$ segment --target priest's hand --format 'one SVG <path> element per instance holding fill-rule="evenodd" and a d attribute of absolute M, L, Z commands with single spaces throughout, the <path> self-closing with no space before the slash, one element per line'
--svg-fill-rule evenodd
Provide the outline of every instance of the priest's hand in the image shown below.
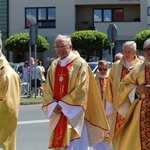
<path fill-rule="evenodd" d="M 62 110 L 61 106 L 57 105 L 56 106 L 53 112 L 57 114 L 61 114 L 61 108 Z"/>
<path fill-rule="evenodd" d="M 146 82 L 143 83 L 136 88 L 136 93 L 141 94 L 143 94 L 150 93 L 150 85 L 146 85 Z"/>

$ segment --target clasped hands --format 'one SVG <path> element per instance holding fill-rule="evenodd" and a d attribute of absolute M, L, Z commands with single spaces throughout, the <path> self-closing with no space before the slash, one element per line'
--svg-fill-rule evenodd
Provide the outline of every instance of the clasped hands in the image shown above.
<path fill-rule="evenodd" d="M 150 85 L 146 85 L 148 84 L 145 82 L 143 83 L 136 88 L 136 93 L 141 94 L 143 94 L 150 93 Z"/>
<path fill-rule="evenodd" d="M 62 110 L 61 112 L 62 108 L 62 107 L 57 104 L 53 111 L 53 112 L 57 114 L 61 114 Z"/>

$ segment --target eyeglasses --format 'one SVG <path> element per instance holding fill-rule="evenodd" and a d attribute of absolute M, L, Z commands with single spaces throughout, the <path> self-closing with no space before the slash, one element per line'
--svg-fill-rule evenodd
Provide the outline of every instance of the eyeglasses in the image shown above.
<path fill-rule="evenodd" d="M 55 49 L 60 49 L 65 48 L 69 45 L 64 45 L 58 46 L 56 44 Z"/>
<path fill-rule="evenodd" d="M 107 68 L 98 68 L 100 72 L 101 71 L 107 71 Z"/>
<path fill-rule="evenodd" d="M 146 48 L 145 47 L 144 52 L 149 52 L 150 50 L 150 48 Z"/>

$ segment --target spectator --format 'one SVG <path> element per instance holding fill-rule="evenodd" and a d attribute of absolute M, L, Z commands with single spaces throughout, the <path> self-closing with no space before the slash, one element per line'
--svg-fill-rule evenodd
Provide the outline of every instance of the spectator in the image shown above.
<path fill-rule="evenodd" d="M 70 37 L 63 35 L 58 35 L 54 43 L 57 55 L 60 57 L 52 63 L 48 71 L 46 81 L 43 86 L 44 98 L 44 103 L 42 107 L 47 116 L 50 120 L 50 142 L 48 147 L 53 149 L 70 150 L 89 150 L 89 145 L 93 145 L 99 142 L 104 140 L 104 136 L 103 132 L 107 134 L 107 130 L 109 129 L 103 107 L 99 97 L 99 95 L 95 80 L 90 68 L 84 59 L 82 59 L 77 51 L 73 51 Z"/>
<path fill-rule="evenodd" d="M 39 60 L 41 69 L 42 71 L 42 83 L 45 82 L 45 78 L 44 74 L 45 72 L 45 68 L 44 68 L 42 60 Z"/>
<path fill-rule="evenodd" d="M 31 82 L 32 92 L 32 97 L 34 93 L 35 94 L 39 94 L 35 92 L 35 89 L 39 90 L 37 89 L 39 88 L 40 89 L 40 93 L 43 93 L 41 84 L 42 78 L 42 70 L 41 69 L 39 60 L 36 60 L 36 67 L 33 67 L 31 72 L 32 76 L 31 74 L 32 78 Z M 37 84 L 35 88 L 35 79 Z"/>
<path fill-rule="evenodd" d="M 28 91 L 30 79 L 30 70 L 29 66 L 28 61 L 25 61 L 24 67 L 22 69 L 22 82 L 25 84 L 24 93 L 22 94 L 27 95 L 28 94 L 29 90 Z"/>
<path fill-rule="evenodd" d="M 35 65 L 35 62 L 33 57 L 30 58 L 31 67 L 32 69 Z"/>
<path fill-rule="evenodd" d="M 45 81 L 45 74 L 44 76 L 45 72 L 45 68 L 44 68 L 42 60 L 39 60 L 41 69 L 42 71 L 42 75 L 41 86 L 40 95 L 43 96 L 43 90 L 42 86 Z"/>

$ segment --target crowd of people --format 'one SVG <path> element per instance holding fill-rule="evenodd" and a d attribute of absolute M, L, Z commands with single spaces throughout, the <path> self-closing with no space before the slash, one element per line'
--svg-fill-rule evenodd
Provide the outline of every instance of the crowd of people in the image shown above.
<path fill-rule="evenodd" d="M 137 57 L 137 44 L 133 41 L 126 41 L 122 47 L 122 53 L 117 53 L 114 58 L 115 61 L 109 69 L 107 60 L 100 60 L 98 63 L 98 69 L 95 77 L 87 63 L 78 52 L 72 49 L 72 45 L 70 37 L 65 35 L 58 35 L 54 42 L 55 49 L 58 56 L 58 58 L 51 61 L 49 69 L 44 68 L 41 60 L 37 59 L 35 63 L 34 58 L 30 59 L 31 65 L 26 61 L 23 69 L 22 80 L 24 82 L 29 83 L 30 77 L 31 76 L 32 95 L 37 93 L 35 86 L 39 89 L 41 95 L 43 95 L 44 101 L 42 107 L 43 110 L 49 120 L 49 133 L 50 137 L 48 147 L 51 150 L 88 150 L 92 147 L 97 150 L 150 150 L 150 145 L 149 137 L 150 129 L 150 112 L 149 108 L 150 104 L 150 39 L 148 39 L 143 43 L 144 56 Z M 11 69 L 11 77 L 7 70 L 10 69 L 9 64 L 1 52 L 0 53 L 0 115 L 3 114 L 16 118 L 15 120 L 9 119 L 6 122 L 2 120 L 0 126 L 4 131 L 0 130 L 0 146 L 5 150 L 16 150 L 15 146 L 16 130 L 16 124 L 18 116 L 18 109 L 14 110 L 14 115 L 7 113 L 6 109 L 9 109 L 9 105 L 5 110 L 5 105 L 11 101 L 15 100 L 14 108 L 19 106 L 19 93 L 21 89 L 21 83 L 17 74 Z M 5 132 L 5 126 L 11 120 L 15 125 L 14 127 L 10 126 L 10 132 L 4 136 Z M 10 92 L 9 86 L 13 86 L 17 89 L 14 93 Z M 25 91 L 25 95 L 29 90 L 29 86 L 26 86 Z M 2 43 L 0 41 L 0 48 L 2 47 Z M 46 78 L 44 75 L 46 69 Z M 11 84 L 9 84 L 9 80 L 11 80 Z"/>
<path fill-rule="evenodd" d="M 31 64 L 30 65 L 28 61 L 26 61 L 25 60 L 24 65 L 22 69 L 22 77 L 21 75 L 22 85 L 24 85 L 23 92 L 22 94 L 25 95 L 30 95 L 30 85 L 31 87 L 31 96 L 34 97 L 36 93 L 36 96 L 41 95 L 39 96 L 43 96 L 43 93 L 42 86 L 45 81 L 46 77 L 46 74 L 47 76 L 46 72 L 48 69 L 47 67 L 47 70 L 44 68 L 42 60 L 37 58 L 36 60 L 36 62 L 32 56 L 30 59 Z M 51 62 L 55 59 L 53 58 L 52 57 L 50 62 Z M 30 83 L 30 76 L 31 78 L 31 86 Z M 37 90 L 35 92 L 35 86 Z M 31 70 L 30 72 L 30 68 L 31 66 Z"/>

